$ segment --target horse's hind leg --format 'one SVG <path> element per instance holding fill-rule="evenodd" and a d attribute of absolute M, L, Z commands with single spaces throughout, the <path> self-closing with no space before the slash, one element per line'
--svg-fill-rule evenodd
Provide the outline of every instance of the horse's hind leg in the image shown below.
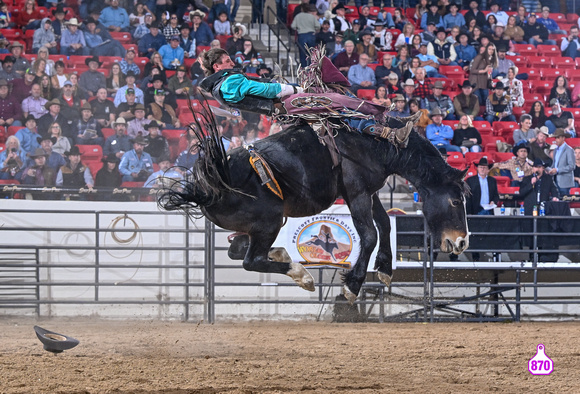
<path fill-rule="evenodd" d="M 392 271 L 392 257 L 390 237 L 391 228 L 390 219 L 383 207 L 377 192 L 372 196 L 373 206 L 373 218 L 379 231 L 379 247 L 375 262 L 375 268 L 377 271 L 379 279 L 388 286 L 391 282 L 393 272 Z"/>
<path fill-rule="evenodd" d="M 278 273 L 290 276 L 299 286 L 307 290 L 311 291 L 315 290 L 313 277 L 300 263 L 292 262 L 289 256 L 286 252 L 282 253 L 276 247 L 270 255 L 270 249 L 275 240 L 280 229 L 271 229 L 271 233 L 262 227 L 261 231 L 250 234 L 250 242 L 249 247 L 243 262 L 243 268 L 248 271 L 252 271 L 266 273 Z"/>

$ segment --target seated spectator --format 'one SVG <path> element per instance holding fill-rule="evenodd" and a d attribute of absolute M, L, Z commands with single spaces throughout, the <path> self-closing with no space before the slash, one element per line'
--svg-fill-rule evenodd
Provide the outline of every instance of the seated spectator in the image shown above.
<path fill-rule="evenodd" d="M 457 55 L 456 59 L 458 64 L 466 70 L 468 70 L 470 64 L 477 54 L 475 48 L 469 44 L 469 36 L 465 33 L 460 33 L 458 37 L 460 43 L 455 48 Z"/>
<path fill-rule="evenodd" d="M 433 94 L 431 87 L 431 83 L 426 77 L 426 73 L 424 68 L 420 67 L 416 70 L 415 81 L 415 86 L 414 95 L 421 99 L 422 104 L 423 108 L 427 106 L 427 101 L 429 96 Z"/>
<path fill-rule="evenodd" d="M 55 98 L 45 104 L 45 108 L 48 112 L 39 118 L 37 122 L 38 130 L 38 134 L 43 135 L 50 135 L 50 127 L 53 122 L 59 122 L 62 128 L 67 125 L 67 121 L 61 113 L 60 114 L 62 104 L 58 98 Z"/>
<path fill-rule="evenodd" d="M 77 29 L 81 26 L 79 22 L 75 17 L 65 23 L 67 28 L 62 33 L 60 44 L 60 53 L 69 56 L 90 56 L 90 50 L 87 46 L 84 35 L 81 31 Z"/>
<path fill-rule="evenodd" d="M 59 98 L 61 105 L 60 113 L 66 121 L 66 125 L 63 125 L 62 129 L 63 135 L 74 141 L 74 126 L 80 118 L 80 106 L 86 102 L 73 94 L 73 85 L 71 81 L 67 81 L 64 85 L 61 95 Z"/>
<path fill-rule="evenodd" d="M 50 18 L 43 18 L 41 23 L 39 27 L 35 30 L 33 37 L 32 50 L 33 53 L 38 53 L 39 48 L 47 48 L 50 54 L 57 54 L 57 44 L 55 35 L 52 28 L 52 23 Z"/>
<path fill-rule="evenodd" d="M 34 0 L 26 0 L 24 3 L 24 8 L 19 11 L 16 15 L 13 21 L 16 27 L 22 28 L 22 31 L 31 30 L 35 30 L 41 26 L 42 14 L 37 8 Z"/>
<path fill-rule="evenodd" d="M 430 118 L 434 122 L 426 127 L 426 137 L 436 148 L 444 148 L 448 152 L 459 152 L 462 150 L 457 146 L 452 145 L 451 142 L 454 136 L 454 133 L 450 126 L 444 125 L 442 124 L 443 116 L 442 112 L 437 108 L 429 114 Z"/>
<path fill-rule="evenodd" d="M 459 118 L 464 115 L 468 115 L 472 120 L 482 120 L 482 118 L 478 116 L 480 108 L 479 104 L 479 100 L 475 94 L 473 94 L 473 88 L 476 86 L 471 84 L 468 80 L 464 80 L 463 84 L 458 86 L 461 88 L 462 92 L 453 98 L 453 103 L 455 111 L 455 116 Z"/>
<path fill-rule="evenodd" d="M 133 39 L 138 43 L 146 34 L 150 33 L 150 26 L 154 23 L 153 14 L 149 12 L 144 15 L 142 22 L 140 18 L 136 18 L 132 19 L 130 14 L 130 22 L 135 28 L 132 34 Z"/>
<path fill-rule="evenodd" d="M 4 127 L 15 126 L 21 126 L 22 110 L 21 103 L 15 99 L 13 95 L 9 95 L 9 88 L 8 84 L 6 80 L 0 80 L 0 126 L 6 126 Z"/>
<path fill-rule="evenodd" d="M 205 13 L 199 10 L 196 10 L 190 13 L 190 17 L 192 22 L 191 34 L 191 38 L 196 42 L 197 46 L 209 46 L 214 37 L 210 27 L 207 23 L 203 22 L 203 18 L 205 17 Z"/>
<path fill-rule="evenodd" d="M 432 89 L 432 94 L 427 97 L 426 101 L 428 105 L 426 107 L 431 113 L 435 108 L 439 108 L 441 111 L 445 120 L 455 120 L 455 109 L 452 101 L 449 96 L 443 94 L 443 85 L 441 81 L 436 81 Z"/>
<path fill-rule="evenodd" d="M 145 118 L 145 107 L 141 104 L 137 104 L 133 110 L 134 118 L 128 122 L 127 129 L 127 134 L 129 138 L 133 139 L 140 135 L 144 137 L 148 135 L 149 132 L 146 125 L 150 123 L 151 121 Z"/>
<path fill-rule="evenodd" d="M 520 128 L 513 132 L 513 136 L 514 144 L 525 143 L 530 144 L 536 140 L 536 130 L 532 128 L 532 119 L 531 115 L 527 114 L 523 114 L 520 118 Z"/>
<path fill-rule="evenodd" d="M 523 27 L 523 26 L 526 22 L 526 17 L 528 13 L 527 8 L 525 8 L 530 6 L 528 5 L 520 4 L 522 5 L 518 6 L 516 15 L 515 15 L 518 26 Z M 535 12 L 537 9 L 537 3 L 533 3 L 532 7 L 530 7 L 530 11 Z M 525 1 L 530 2 L 530 0 Z"/>
<path fill-rule="evenodd" d="M 177 99 L 187 99 L 190 95 L 190 91 L 192 88 L 192 81 L 188 78 L 186 74 L 186 70 L 184 66 L 178 66 L 176 74 L 169 79 L 168 87 L 168 91 L 175 95 Z"/>
<path fill-rule="evenodd" d="M 456 3 L 452 3 L 447 6 L 448 13 L 443 17 L 443 26 L 446 31 L 450 31 L 454 27 L 461 27 L 465 25 L 465 21 L 464 16 L 460 13 L 458 13 L 459 7 Z"/>
<path fill-rule="evenodd" d="M 51 80 L 52 86 L 56 89 L 62 89 L 63 86 L 65 81 L 69 80 L 70 76 L 69 74 L 65 73 L 65 66 L 63 61 L 59 60 L 55 62 L 55 73 L 52 77 Z"/>
<path fill-rule="evenodd" d="M 549 100 L 557 99 L 559 103 L 562 108 L 568 108 L 572 106 L 572 96 L 568 85 L 568 81 L 566 77 L 560 74 L 555 80 L 552 88 L 550 93 Z"/>
<path fill-rule="evenodd" d="M 436 23 L 430 22 L 427 27 L 428 28 L 419 34 L 422 40 L 422 42 L 429 43 L 433 43 L 436 38 L 437 32 L 437 28 L 435 24 Z"/>
<path fill-rule="evenodd" d="M 524 38 L 528 43 L 536 46 L 539 45 L 556 45 L 556 41 L 548 39 L 549 35 L 549 31 L 542 24 L 537 22 L 536 14 L 532 12 L 529 14 L 527 22 L 523 27 L 524 31 Z"/>
<path fill-rule="evenodd" d="M 418 121 L 415 125 L 415 129 L 418 133 L 424 137 L 426 137 L 426 128 L 429 124 L 433 123 L 429 116 L 429 111 L 425 109 L 420 109 L 419 101 L 415 99 L 411 99 L 409 102 L 409 111 L 411 116 L 418 112 L 422 113 Z"/>
<path fill-rule="evenodd" d="M 324 45 L 326 50 L 326 55 L 331 56 L 334 52 L 334 46 L 335 38 L 334 34 L 330 30 L 330 23 L 328 20 L 324 20 L 321 24 L 321 28 L 319 32 L 315 36 L 315 41 L 316 45 Z M 227 42 L 226 45 L 227 48 Z"/>
<path fill-rule="evenodd" d="M 376 85 L 376 81 L 374 71 L 368 65 L 370 59 L 367 54 L 363 53 L 364 54 L 359 55 L 359 64 L 355 64 L 354 66 L 350 67 L 348 74 L 348 79 L 351 84 L 350 90 L 356 95 L 359 89 L 374 89 Z"/>
<path fill-rule="evenodd" d="M 35 74 L 33 69 L 29 68 L 23 78 L 19 78 L 12 81 L 12 85 L 10 97 L 16 101 L 20 105 L 26 97 L 28 97 L 31 93 L 32 85 L 36 82 L 37 78 Z"/>
<path fill-rule="evenodd" d="M 557 23 L 554 19 L 550 18 L 550 8 L 546 6 L 543 6 L 541 12 L 541 16 L 537 19 L 537 23 L 542 24 L 548 30 L 550 34 L 567 34 L 567 31 L 561 30 Z"/>
<path fill-rule="evenodd" d="M 112 63 L 110 67 L 109 77 L 106 80 L 106 89 L 108 94 L 115 96 L 119 89 L 126 84 L 125 80 L 125 76 L 121 70 L 120 64 L 116 63 Z"/>
<path fill-rule="evenodd" d="M 143 75 L 146 76 L 151 76 L 155 68 L 160 72 L 158 74 L 162 77 L 163 83 L 166 84 L 167 82 L 167 78 L 162 56 L 157 52 L 153 52 L 155 53 L 151 54 L 150 61 L 145 64 Z"/>
<path fill-rule="evenodd" d="M 25 160 L 25 155 L 32 152 L 36 149 L 40 147 L 40 143 L 38 140 L 39 134 L 38 136 L 37 122 L 33 115 L 28 115 L 25 120 L 25 128 L 21 128 L 16 132 L 15 137 L 19 140 L 20 146 L 24 153 L 23 160 Z M 7 146 L 6 151 L 9 150 Z"/>
<path fill-rule="evenodd" d="M 196 50 L 197 50 L 195 41 L 191 39 L 190 34 L 190 28 L 188 24 L 185 23 L 180 26 L 179 44 L 180 48 L 182 48 L 184 52 L 184 58 L 196 58 Z"/>
<path fill-rule="evenodd" d="M 555 151 L 552 166 L 547 169 L 549 174 L 555 177 L 555 182 L 561 196 L 570 195 L 570 190 L 574 185 L 574 181 L 575 155 L 573 149 L 566 143 L 566 139 L 571 137 L 571 134 L 561 129 L 556 129 L 552 136 L 555 138 L 554 144 L 558 146 Z"/>
<path fill-rule="evenodd" d="M 126 10 L 119 6 L 119 0 L 111 0 L 110 5 L 102 10 L 99 20 L 109 31 L 118 32 L 128 32 L 130 24 L 129 20 L 129 16 Z"/>
<path fill-rule="evenodd" d="M 377 51 L 374 45 L 371 41 L 372 39 L 372 34 L 369 30 L 365 30 L 360 34 L 361 40 L 357 45 L 357 52 L 359 55 L 359 59 L 362 54 L 366 54 L 369 58 L 369 61 L 374 61 L 377 55 Z"/>
<path fill-rule="evenodd" d="M 27 153 L 21 146 L 20 140 L 15 136 L 9 136 L 6 141 L 4 150 L 0 154 L 0 179 L 4 180 L 11 179 L 17 179 L 17 178 L 24 166 L 27 157 Z"/>
<path fill-rule="evenodd" d="M 153 188 L 160 188 L 167 187 L 167 180 L 172 181 L 170 180 L 177 181 L 184 179 L 181 173 L 172 167 L 169 155 L 164 155 L 158 159 L 159 170 L 155 172 L 149 177 L 145 183 L 144 187 Z"/>
<path fill-rule="evenodd" d="M 133 72 L 134 76 L 139 76 L 141 72 L 138 65 L 134 62 L 135 54 L 134 49 L 129 49 L 126 53 L 124 58 L 119 64 L 123 73 L 127 77 L 130 72 Z"/>
<path fill-rule="evenodd" d="M 46 187 L 50 187 L 55 185 L 56 172 L 54 168 L 49 167 L 46 163 L 49 155 L 42 149 L 38 148 L 31 154 L 28 155 L 33 161 L 29 166 L 22 171 L 22 175 L 20 180 L 20 184 Z"/>
<path fill-rule="evenodd" d="M 479 132 L 472 124 L 471 118 L 466 115 L 460 116 L 458 128 L 454 132 L 452 144 L 459 147 L 463 155 L 468 152 L 482 152 L 482 146 L 481 148 L 482 140 L 481 135 Z"/>
<path fill-rule="evenodd" d="M 213 23 L 213 28 L 216 35 L 230 35 L 231 33 L 231 24 L 228 18 L 227 12 L 223 11 L 218 15 L 218 17 Z"/>
<path fill-rule="evenodd" d="M 155 75 L 151 80 L 151 86 L 147 88 L 145 92 L 144 99 L 144 105 L 147 106 L 151 103 L 155 101 L 154 100 L 155 91 L 159 89 L 164 89 L 164 82 L 161 76 L 159 75 Z M 168 102 L 167 104 L 172 104 Z M 166 96 L 166 100 L 167 102 L 167 98 Z"/>
<path fill-rule="evenodd" d="M 499 52 L 499 48 L 508 48 L 510 43 L 509 39 L 505 38 L 505 25 L 499 22 L 492 26 L 492 33 L 489 38 L 490 42 L 494 44 Z"/>
<path fill-rule="evenodd" d="M 407 69 L 411 60 L 409 53 L 408 47 L 405 45 L 406 46 L 401 46 L 398 51 L 397 55 L 393 61 L 393 66 L 397 67 L 402 75 Z M 401 75 L 401 79 L 403 78 Z"/>
<path fill-rule="evenodd" d="M 401 93 L 407 102 L 412 99 L 416 97 L 415 90 L 416 86 L 414 80 L 410 79 L 408 79 L 400 86 L 402 86 L 403 92 Z"/>
<path fill-rule="evenodd" d="M 501 171 L 500 174 L 508 176 L 512 179 L 511 186 L 519 186 L 524 177 L 533 174 L 532 161 L 527 158 L 530 150 L 529 146 L 525 143 L 521 143 L 514 146 L 513 151 L 514 157 L 504 162 L 494 163 L 493 168 Z"/>
<path fill-rule="evenodd" d="M 175 110 L 169 104 L 165 104 L 165 97 L 167 92 L 163 89 L 157 89 L 154 96 L 154 102 L 150 103 L 147 107 L 147 115 L 149 120 L 155 120 L 160 123 L 163 128 L 181 128 L 180 122 L 176 115 Z"/>
<path fill-rule="evenodd" d="M 531 117 L 532 115 L 532 128 L 538 128 L 545 125 L 548 118 L 545 113 L 544 105 L 541 101 L 537 101 L 532 104 L 530 112 Z"/>
<path fill-rule="evenodd" d="M 391 51 L 394 49 L 393 42 L 393 35 L 391 32 L 384 29 L 384 22 L 377 21 L 374 25 L 374 29 L 372 32 L 372 37 L 373 37 L 372 41 L 377 50 L 382 51 Z"/>
<path fill-rule="evenodd" d="M 41 97 L 42 97 L 48 100 L 52 100 L 54 98 L 58 97 L 59 89 L 57 89 L 53 88 L 52 83 L 52 79 L 48 75 L 44 75 L 41 79 L 39 85 L 40 83 L 41 91 Z"/>
<path fill-rule="evenodd" d="M 45 76 L 46 61 L 43 59 L 36 59 L 31 65 L 31 67 L 28 71 L 35 75 L 35 80 L 37 83 L 44 74 Z"/>
<path fill-rule="evenodd" d="M 96 96 L 98 89 L 106 87 L 106 82 L 104 74 L 100 71 L 97 70 L 102 64 L 97 56 L 93 56 L 93 57 L 85 59 L 85 63 L 90 69 L 81 74 L 79 84 L 88 94 L 90 98 Z"/>
<path fill-rule="evenodd" d="M 8 48 L 12 56 L 13 60 L 13 69 L 22 77 L 29 68 L 30 68 L 30 64 L 28 60 L 23 56 L 24 49 L 22 43 L 17 41 L 13 41 Z"/>
<path fill-rule="evenodd" d="M 580 42 L 578 38 L 579 30 L 578 26 L 570 26 L 570 32 L 568 36 L 563 38 L 561 44 L 560 48 L 562 52 L 562 56 L 566 57 L 570 57 L 574 59 L 579 56 L 580 46 Z"/>
<path fill-rule="evenodd" d="M 381 105 L 386 107 L 390 107 L 391 103 L 391 101 L 388 97 L 386 88 L 382 85 L 380 85 L 376 88 L 374 97 L 372 98 L 372 102 L 376 104 Z"/>
<path fill-rule="evenodd" d="M 550 99 L 550 105 L 552 108 L 552 114 L 545 123 L 545 126 L 548 127 L 549 131 L 551 135 L 555 132 L 555 130 L 560 128 L 569 133 L 574 137 L 576 136 L 574 125 L 574 118 L 572 113 L 567 111 L 562 111 L 562 110 L 557 98 Z"/>
<path fill-rule="evenodd" d="M 126 133 L 127 129 L 127 123 L 124 118 L 118 118 L 113 124 L 115 132 L 112 136 L 108 137 L 105 143 L 103 150 L 103 154 L 106 156 L 113 154 L 120 159 L 124 153 L 131 150 L 131 145 L 130 140 Z"/>
<path fill-rule="evenodd" d="M 153 22 L 149 28 L 150 32 L 144 35 L 139 41 L 138 47 L 139 55 L 142 57 L 148 57 L 150 58 L 153 53 L 158 51 L 162 46 L 167 44 L 164 34 L 160 34 L 159 27 L 159 22 Z"/>
<path fill-rule="evenodd" d="M 186 149 L 180 153 L 176 160 L 175 167 L 180 173 L 184 175 L 192 168 L 196 161 L 199 157 L 199 140 L 195 137 L 189 139 L 189 143 Z"/>
<path fill-rule="evenodd" d="M 495 17 L 496 21 L 502 23 L 504 26 L 507 25 L 508 18 L 509 18 L 508 14 L 504 11 L 500 9 L 500 5 L 496 1 L 492 1 L 489 6 L 489 10 L 492 11 L 487 15 L 487 19 L 489 19 L 490 15 L 494 17 Z M 509 8 L 507 7 L 501 7 L 507 9 Z"/>
<path fill-rule="evenodd" d="M 81 107 L 81 117 L 77 123 L 75 133 L 76 139 L 75 141 L 77 145 L 98 145 L 102 147 L 104 144 L 104 136 L 101 130 L 101 126 L 98 121 L 93 115 L 92 105 L 88 103 L 84 103 Z"/>
<path fill-rule="evenodd" d="M 358 64 L 359 60 L 359 55 L 355 50 L 355 46 L 353 42 L 349 40 L 345 42 L 345 50 L 336 56 L 333 61 L 334 65 L 340 70 L 343 75 L 348 76 L 349 71 L 352 66 Z"/>
<path fill-rule="evenodd" d="M 362 28 L 365 29 L 371 29 L 373 28 L 375 24 L 375 20 L 370 17 L 370 7 L 367 5 L 363 5 L 362 7 L 358 6 L 359 10 L 360 8 L 359 15 L 359 20 Z"/>
<path fill-rule="evenodd" d="M 343 33 L 348 30 L 352 28 L 351 24 L 346 18 L 346 7 L 340 3 L 332 9 L 332 14 L 336 15 L 336 17 L 332 18 L 331 30 L 334 34 L 339 32 Z"/>
<path fill-rule="evenodd" d="M 142 136 L 138 136 L 132 140 L 133 149 L 127 152 L 122 156 L 119 168 L 123 181 L 140 182 L 145 182 L 153 172 L 153 162 L 151 156 L 143 150 L 147 145 L 147 141 Z"/>
<path fill-rule="evenodd" d="M 62 166 L 59 170 L 56 177 L 56 186 L 60 186 L 66 188 L 93 188 L 94 184 L 94 181 L 91 174 L 90 169 L 81 162 L 81 153 L 77 145 L 71 147 L 69 151 L 65 152 L 65 155 L 68 159 L 68 163 Z"/>
<path fill-rule="evenodd" d="M 426 72 L 428 77 L 433 78 L 447 78 L 438 72 L 439 66 L 440 68 L 439 60 L 436 56 L 428 54 L 427 43 L 422 42 L 420 46 L 420 52 L 417 56 L 420 62 L 420 66 L 424 68 Z"/>
<path fill-rule="evenodd" d="M 388 82 L 389 75 L 394 72 L 400 80 L 400 72 L 398 68 L 393 66 L 393 56 L 390 54 L 384 54 L 382 58 L 382 64 L 378 66 L 375 70 L 375 78 L 378 85 L 386 85 Z"/>
<path fill-rule="evenodd" d="M 251 40 L 248 39 L 243 42 L 244 50 L 235 54 L 235 63 L 243 68 L 246 72 L 251 73 L 255 73 L 259 65 L 265 63 L 261 55 L 258 51 L 254 49 L 253 44 Z"/>
<path fill-rule="evenodd" d="M 52 151 L 64 156 L 64 153 L 71 149 L 71 143 L 67 137 L 63 136 L 63 132 L 61 127 L 59 123 L 53 122 L 49 128 L 49 136 L 53 139 Z"/>
<path fill-rule="evenodd" d="M 122 103 L 127 101 L 127 93 L 128 89 L 132 89 L 131 93 L 136 95 L 135 101 L 138 103 L 144 104 L 144 95 L 142 90 L 138 88 L 135 84 L 135 76 L 136 74 L 132 71 L 128 71 L 125 78 L 126 85 L 118 89 L 118 90 L 115 96 L 114 102 L 117 107 Z"/>
<path fill-rule="evenodd" d="M 406 117 L 410 115 L 409 110 L 405 107 L 407 107 L 407 102 L 405 98 L 402 94 L 396 94 L 392 101 L 395 105 L 395 109 L 388 112 L 388 115 L 394 117 Z"/>
<path fill-rule="evenodd" d="M 453 45 L 446 41 L 446 32 L 444 28 L 440 27 L 437 31 L 436 39 L 428 44 L 427 50 L 427 54 L 431 56 L 435 56 L 439 64 L 444 65 L 458 65 L 455 61 L 457 57 L 454 45 Z"/>
<path fill-rule="evenodd" d="M 169 156 L 169 146 L 167 140 L 161 133 L 160 125 L 154 120 L 153 120 L 148 123 L 145 126 L 148 135 L 147 138 L 148 145 L 144 149 L 144 151 L 150 154 L 152 158 L 154 163 L 158 163 L 158 158 L 165 156 Z"/>
<path fill-rule="evenodd" d="M 179 36 L 176 35 L 171 37 L 169 44 L 166 44 L 159 49 L 159 54 L 161 55 L 164 68 L 174 70 L 179 66 L 183 64 L 184 56 L 184 50 L 179 46 L 180 40 Z"/>
<path fill-rule="evenodd" d="M 166 40 L 169 44 L 169 42 L 173 36 L 179 36 L 180 34 L 180 29 L 178 17 L 176 14 L 170 14 L 169 20 L 165 21 L 165 25 L 162 32 L 165 37 Z"/>
<path fill-rule="evenodd" d="M 116 110 L 116 116 L 121 117 L 127 120 L 133 118 L 133 112 L 137 105 L 141 104 L 136 102 L 135 90 L 130 88 L 126 92 L 126 102 L 120 103 Z"/>
<path fill-rule="evenodd" d="M 509 68 L 515 66 L 512 60 L 506 58 L 507 48 L 506 46 L 497 47 L 497 63 L 498 61 L 497 67 L 493 70 L 492 74 L 492 78 L 502 77 L 506 77 L 508 72 Z"/>
<path fill-rule="evenodd" d="M 501 81 L 497 82 L 493 92 L 488 98 L 486 102 L 486 120 L 491 124 L 495 121 L 504 121 L 515 122 L 516 120 L 512 112 L 513 106 L 510 97 L 506 94 L 504 85 Z"/>
<path fill-rule="evenodd" d="M 243 37 L 244 33 L 243 26 L 237 26 L 233 28 L 233 36 L 228 38 L 225 45 L 225 49 L 233 60 L 235 57 L 236 53 L 241 52 L 245 49 L 243 46 L 245 41 Z"/>
<path fill-rule="evenodd" d="M 111 126 L 115 119 L 115 115 L 116 109 L 113 102 L 107 99 L 107 91 L 104 87 L 97 90 L 96 99 L 91 101 L 90 104 L 92 108 L 92 112 L 94 117 L 97 121 L 101 128 Z"/>
<path fill-rule="evenodd" d="M 40 61 L 44 61 L 45 63 L 43 71 L 45 75 L 51 76 L 54 75 L 54 70 L 55 62 L 49 58 L 49 50 L 45 47 L 41 47 L 38 51 L 38 57 L 31 66 L 39 71 L 43 70 L 42 69 L 39 70 L 40 67 L 36 66 L 36 63 Z M 37 75 L 38 77 L 38 72 Z"/>
<path fill-rule="evenodd" d="M 88 18 L 84 23 L 86 29 L 84 32 L 85 41 L 93 56 L 106 56 L 125 57 L 126 51 L 124 47 L 117 40 L 104 40 L 97 31 L 97 26 L 98 22 L 92 18 Z"/>
<path fill-rule="evenodd" d="M 435 23 L 437 28 L 444 28 L 443 20 L 439 11 L 439 6 L 437 1 L 432 1 L 429 6 L 429 11 L 424 13 L 422 16 L 420 25 L 421 29 L 426 30 L 428 23 Z"/>
<path fill-rule="evenodd" d="M 536 133 L 536 136 L 533 141 L 529 143 L 530 151 L 529 155 L 529 159 L 533 161 L 537 159 L 541 159 L 549 168 L 552 163 L 552 159 L 549 155 L 550 145 L 545 141 L 549 135 L 548 127 L 543 126 L 538 129 L 535 129 Z"/>
<path fill-rule="evenodd" d="M 575 158 L 575 163 L 574 176 L 575 186 L 573 187 L 580 187 L 580 146 L 578 146 L 574 148 Z"/>
<path fill-rule="evenodd" d="M 524 36 L 525 36 L 524 31 L 521 26 L 517 24 L 516 16 L 513 15 L 508 18 L 508 22 L 505 29 L 503 36 L 507 39 L 515 42 L 516 43 L 525 43 Z"/>
<path fill-rule="evenodd" d="M 410 79 L 414 79 L 416 76 L 417 69 L 421 67 L 421 60 L 417 57 L 415 57 L 410 60 L 408 67 L 403 73 L 402 76 L 402 81 L 406 81 Z"/>
<path fill-rule="evenodd" d="M 524 88 L 522 82 L 517 79 L 516 76 L 518 72 L 518 68 L 515 66 L 511 66 L 508 70 L 507 76 L 501 80 L 505 87 L 507 95 L 509 96 L 512 102 L 513 107 L 521 107 L 525 104 L 525 100 L 523 92 Z"/>
<path fill-rule="evenodd" d="M 398 35 L 397 39 L 394 46 L 397 50 L 398 49 L 403 46 L 407 46 L 411 44 L 412 40 L 415 35 L 415 27 L 413 23 L 408 23 L 402 28 L 402 33 Z"/>
<path fill-rule="evenodd" d="M 464 16 L 467 25 L 471 20 L 475 20 L 475 24 L 479 26 L 483 26 L 486 20 L 485 14 L 479 10 L 479 2 L 476 0 L 469 0 L 469 9 Z"/>
<path fill-rule="evenodd" d="M 455 46 L 455 47 L 459 44 L 458 37 L 460 33 L 461 29 L 457 26 L 453 26 L 449 33 L 449 35 L 446 39 L 447 42 Z"/>
<path fill-rule="evenodd" d="M 41 95 L 41 88 L 38 83 L 34 83 L 31 87 L 30 93 L 32 94 L 22 101 L 22 112 L 24 119 L 30 115 L 37 119 L 38 119 L 49 111 L 44 107 L 48 100 L 44 99 Z"/>
<path fill-rule="evenodd" d="M 13 56 L 7 55 L 2 62 L 2 66 L 0 70 L 0 79 L 2 79 L 9 83 L 16 79 L 21 78 L 21 74 L 17 73 L 13 66 L 15 60 Z"/>
<path fill-rule="evenodd" d="M 120 162 L 119 158 L 114 154 L 109 154 L 100 160 L 104 163 L 102 168 L 97 172 L 95 179 L 95 187 L 98 188 L 104 187 L 107 188 L 118 188 L 122 183 L 122 177 L 119 171 L 118 166 Z"/>

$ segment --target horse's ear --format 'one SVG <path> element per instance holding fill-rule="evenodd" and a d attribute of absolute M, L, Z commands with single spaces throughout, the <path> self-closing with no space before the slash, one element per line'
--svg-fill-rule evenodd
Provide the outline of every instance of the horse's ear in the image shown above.
<path fill-rule="evenodd" d="M 460 170 L 460 175 L 459 179 L 462 180 L 464 180 L 469 170 L 469 168 L 467 168 L 465 169 L 461 171 Z"/>

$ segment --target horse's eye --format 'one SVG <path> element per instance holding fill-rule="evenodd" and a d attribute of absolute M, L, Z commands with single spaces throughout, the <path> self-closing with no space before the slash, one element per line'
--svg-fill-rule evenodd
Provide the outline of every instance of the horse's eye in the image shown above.
<path fill-rule="evenodd" d="M 456 207 L 460 205 L 461 203 L 461 201 L 457 199 L 455 199 L 451 201 L 451 205 L 454 207 Z"/>

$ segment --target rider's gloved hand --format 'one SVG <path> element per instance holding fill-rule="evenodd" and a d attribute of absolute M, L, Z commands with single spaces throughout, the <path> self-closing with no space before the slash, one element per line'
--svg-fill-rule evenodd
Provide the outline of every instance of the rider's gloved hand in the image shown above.
<path fill-rule="evenodd" d="M 286 96 L 293 95 L 291 94 L 303 93 L 304 91 L 302 87 L 292 85 L 284 84 L 280 84 L 282 89 L 280 93 L 277 94 L 277 97 L 281 98 Z"/>

